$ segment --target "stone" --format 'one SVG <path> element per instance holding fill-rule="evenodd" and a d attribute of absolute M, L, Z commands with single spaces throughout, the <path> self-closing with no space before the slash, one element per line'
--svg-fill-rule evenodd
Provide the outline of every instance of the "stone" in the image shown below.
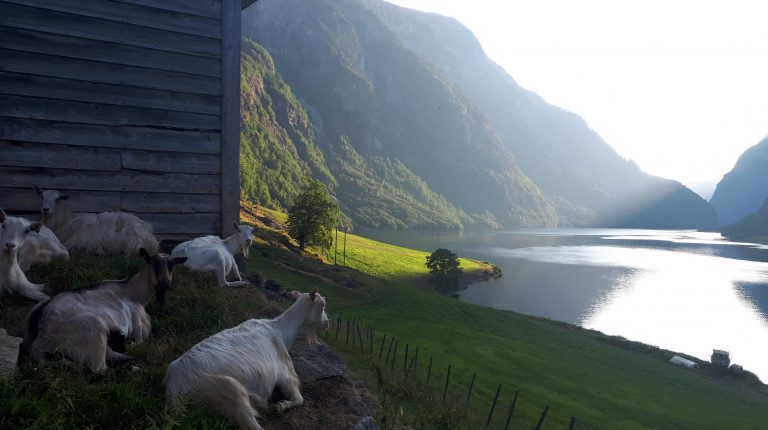
<path fill-rule="evenodd" d="M 22 339 L 20 338 L 8 335 L 5 329 L 0 329 L 0 374 L 5 375 L 9 375 L 16 369 L 19 349 Z"/>
<path fill-rule="evenodd" d="M 316 344 L 308 344 L 304 339 L 298 339 L 291 347 L 289 351 L 293 361 L 294 367 L 302 383 L 314 382 L 320 379 L 346 375 L 347 367 L 343 359 L 332 350 L 327 344 L 322 341 Z"/>
<path fill-rule="evenodd" d="M 379 430 L 378 424 L 376 423 L 375 419 L 370 416 L 367 416 L 359 421 L 353 428 L 353 430 Z"/>

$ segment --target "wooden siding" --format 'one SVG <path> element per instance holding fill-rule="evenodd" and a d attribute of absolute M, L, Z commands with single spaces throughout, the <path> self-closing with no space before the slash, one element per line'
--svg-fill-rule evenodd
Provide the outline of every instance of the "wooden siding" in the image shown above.
<path fill-rule="evenodd" d="M 39 211 L 39 200 L 31 185 L 62 190 L 71 195 L 70 204 L 75 211 L 90 212 L 122 210 L 132 212 L 153 224 L 159 237 L 177 239 L 195 235 L 224 233 L 239 216 L 239 98 L 240 2 L 235 0 L 79 0 L 75 3 L 61 0 L 0 0 L 0 189 L 0 207 L 12 213 L 32 215 Z"/>

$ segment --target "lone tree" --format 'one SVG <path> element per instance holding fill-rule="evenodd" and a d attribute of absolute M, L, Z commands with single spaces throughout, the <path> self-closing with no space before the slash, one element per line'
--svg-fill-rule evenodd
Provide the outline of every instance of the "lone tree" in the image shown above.
<path fill-rule="evenodd" d="M 439 248 L 430 255 L 426 257 L 426 265 L 432 275 L 432 277 L 430 281 L 441 287 L 448 288 L 453 288 L 457 287 L 463 271 L 460 265 L 457 255 L 448 249 Z"/>
<path fill-rule="evenodd" d="M 307 245 L 316 246 L 326 249 L 330 248 L 333 239 L 332 233 L 337 223 L 339 212 L 339 208 L 332 200 L 322 183 L 316 180 L 311 179 L 296 198 L 295 203 L 288 209 L 288 233 L 298 242 L 302 251 Z"/>

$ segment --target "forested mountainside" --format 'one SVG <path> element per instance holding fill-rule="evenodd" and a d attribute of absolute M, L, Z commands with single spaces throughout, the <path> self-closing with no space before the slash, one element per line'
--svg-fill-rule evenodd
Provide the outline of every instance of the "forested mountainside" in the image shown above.
<path fill-rule="evenodd" d="M 717 211 L 722 225 L 726 226 L 732 224 L 757 211 L 768 197 L 768 136 L 761 141 L 761 142 L 745 151 L 740 157 L 731 171 L 725 175 L 718 184 L 710 201 Z"/>
<path fill-rule="evenodd" d="M 406 46 L 423 56 L 460 87 L 468 97 L 486 116 L 504 144 L 515 156 L 522 170 L 556 203 L 561 224 L 591 224 L 633 227 L 714 227 L 717 223 L 714 212 L 704 200 L 681 184 L 645 174 L 632 162 L 624 159 L 577 115 L 549 104 L 536 94 L 521 88 L 506 71 L 487 57 L 478 41 L 470 31 L 456 20 L 438 15 L 411 10 L 378 0 L 360 0 L 393 31 Z"/>
<path fill-rule="evenodd" d="M 472 33 L 455 20 L 405 9 L 375 0 L 261 0 L 242 13 L 242 34 L 256 42 L 244 44 L 243 78 L 243 178 L 245 195 L 264 205 L 285 208 L 307 173 L 325 182 L 355 226 L 382 228 L 459 228 L 468 226 L 515 227 L 582 225 L 669 228 L 714 227 L 717 223 L 712 206 L 681 184 L 645 174 L 633 163 L 623 159 L 576 115 L 548 104 L 535 94 L 520 88 L 506 72 L 487 58 Z"/>
<path fill-rule="evenodd" d="M 262 0 L 243 13 L 243 34 L 265 47 L 270 53 L 279 72 L 306 106 L 317 133 L 317 141 L 338 184 L 333 191 L 347 214 L 361 226 L 434 228 L 472 225 L 537 226 L 555 227 L 557 219 L 553 205 L 535 184 L 519 170 L 512 155 L 501 143 L 486 119 L 466 98 L 461 90 L 421 57 L 403 46 L 394 34 L 385 27 L 378 18 L 356 1 L 300 0 L 274 1 Z"/>

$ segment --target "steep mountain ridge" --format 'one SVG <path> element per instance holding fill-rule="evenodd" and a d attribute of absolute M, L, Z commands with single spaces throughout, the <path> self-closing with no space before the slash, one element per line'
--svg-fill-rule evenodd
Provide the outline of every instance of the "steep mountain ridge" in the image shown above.
<path fill-rule="evenodd" d="M 710 201 L 719 214 L 722 225 L 726 226 L 732 224 L 757 211 L 768 197 L 768 136 L 756 145 L 746 150 L 739 158 L 731 171 L 725 175 L 718 184 Z"/>
<path fill-rule="evenodd" d="M 505 146 L 511 150 L 524 173 L 545 191 L 557 205 L 561 224 L 594 224 L 633 227 L 713 227 L 718 224 L 713 210 L 704 200 L 681 184 L 645 174 L 633 163 L 624 159 L 577 115 L 549 104 L 536 94 L 519 86 L 504 69 L 487 57 L 480 44 L 470 30 L 454 19 L 399 7 L 380 0 L 359 0 L 373 12 L 397 35 L 404 45 L 423 56 L 460 87 L 471 101 L 485 114 Z"/>
<path fill-rule="evenodd" d="M 380 181 L 389 184 L 394 172 L 382 172 L 379 167 L 386 165 L 405 169 L 453 206 L 459 225 L 471 224 L 554 227 L 557 222 L 554 207 L 537 186 L 522 173 L 481 112 L 468 101 L 459 88 L 418 55 L 403 47 L 396 37 L 371 13 L 354 0 L 281 1 L 262 0 L 243 13 L 243 33 L 269 49 L 279 71 L 308 108 L 319 135 L 318 141 L 331 165 L 342 169 L 356 163 L 365 167 Z M 367 174 L 355 175 L 348 167 L 344 176 L 336 175 L 340 185 L 336 195 L 340 201 L 360 200 L 359 210 L 349 215 L 369 224 L 363 211 L 379 206 L 374 198 L 367 196 L 358 183 Z"/>

